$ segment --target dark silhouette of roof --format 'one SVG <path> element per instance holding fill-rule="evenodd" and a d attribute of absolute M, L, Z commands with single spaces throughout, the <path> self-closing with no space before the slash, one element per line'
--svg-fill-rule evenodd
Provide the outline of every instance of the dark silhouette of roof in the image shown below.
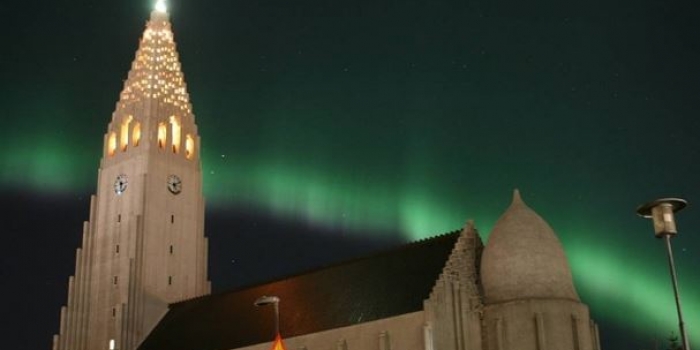
<path fill-rule="evenodd" d="M 272 341 L 274 336 L 274 311 L 272 306 L 255 307 L 253 302 L 263 295 L 280 297 L 280 330 L 283 337 L 291 337 L 390 317 L 422 310 L 423 300 L 427 299 L 453 248 L 459 235 L 459 230 L 451 233 L 408 244 L 396 249 L 271 282 L 245 288 L 202 297 L 170 305 L 170 309 L 161 321 L 140 346 L 139 350 L 220 350 L 237 348 Z"/>

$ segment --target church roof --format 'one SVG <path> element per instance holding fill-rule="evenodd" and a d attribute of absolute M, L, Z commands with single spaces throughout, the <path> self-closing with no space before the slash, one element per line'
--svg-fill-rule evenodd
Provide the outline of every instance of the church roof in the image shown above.
<path fill-rule="evenodd" d="M 280 298 L 280 331 L 284 337 L 291 337 L 390 317 L 423 310 L 423 301 L 427 299 L 459 236 L 460 230 L 451 233 L 409 244 L 393 250 L 267 283 L 245 288 L 202 297 L 170 305 L 169 311 L 142 344 L 139 350 L 192 350 L 219 350 L 237 348 L 259 343 L 271 342 L 274 335 L 274 316 L 272 307 L 255 307 L 254 302 L 260 297 L 273 295 Z"/>
<path fill-rule="evenodd" d="M 516 189 L 511 205 L 496 223 L 483 252 L 481 264 L 481 277 L 483 285 L 485 302 L 490 304 L 522 299 L 543 298 L 558 298 L 579 301 L 573 282 L 571 272 L 563 248 L 555 233 L 545 220 L 523 202 L 518 191 Z"/>

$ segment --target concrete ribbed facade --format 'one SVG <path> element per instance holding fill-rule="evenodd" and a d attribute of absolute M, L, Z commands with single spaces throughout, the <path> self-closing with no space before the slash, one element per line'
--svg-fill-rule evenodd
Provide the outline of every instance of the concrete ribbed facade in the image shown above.
<path fill-rule="evenodd" d="M 99 166 L 97 192 L 91 199 L 89 220 L 84 223 L 82 245 L 77 251 L 75 275 L 69 278 L 67 305 L 61 309 L 60 333 L 54 337 L 53 350 L 134 350 L 154 330 L 173 303 L 209 294 L 211 287 L 207 277 L 207 240 L 204 234 L 204 205 L 199 151 L 200 141 L 167 13 L 154 10 L 147 25 L 104 139 L 104 155 Z M 447 245 L 434 267 L 415 308 L 367 320 L 361 319 L 333 328 L 320 325 L 315 330 L 302 332 L 285 340 L 289 349 L 388 350 L 600 350 L 597 326 L 590 317 L 588 307 L 579 300 L 564 251 L 554 232 L 545 221 L 524 203 L 516 191 L 513 202 L 496 224 L 485 247 L 471 221 L 459 234 L 454 244 Z M 171 334 L 173 323 L 193 320 L 184 308 L 185 317 L 175 318 L 150 345 L 150 349 L 168 350 L 158 339 L 177 343 L 179 334 Z M 255 344 L 264 338 L 231 347 L 241 350 L 269 349 L 270 343 Z M 247 321 L 235 314 L 228 330 Z M 198 348 L 196 334 L 187 339 L 187 348 Z M 379 281 L 393 281 L 392 273 L 385 273 Z M 349 304 L 363 305 L 362 300 L 341 300 Z M 425 270 L 425 261 L 420 261 L 420 266 L 412 271 Z M 204 330 L 219 329 L 217 324 Z M 220 302 L 232 302 L 221 296 Z"/>
<path fill-rule="evenodd" d="M 154 10 L 148 23 L 104 139 L 104 153 L 98 173 L 97 193 L 91 199 L 89 222 L 84 223 L 82 247 L 77 250 L 75 275 L 70 277 L 67 305 L 61 309 L 60 333 L 54 337 L 53 350 L 135 349 L 167 311 L 168 304 L 210 293 L 210 284 L 207 278 L 207 240 L 204 235 L 204 203 L 202 191 L 198 135 L 167 14 Z"/>

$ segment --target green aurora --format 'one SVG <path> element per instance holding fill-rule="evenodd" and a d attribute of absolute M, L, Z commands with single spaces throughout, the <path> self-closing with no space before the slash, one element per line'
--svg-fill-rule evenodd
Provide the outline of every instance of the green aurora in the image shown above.
<path fill-rule="evenodd" d="M 664 337 L 678 327 L 663 246 L 653 238 L 651 223 L 635 216 L 635 206 L 664 195 L 686 197 L 692 205 L 678 215 L 680 235 L 673 240 L 690 342 L 700 340 L 700 253 L 697 176 L 700 172 L 697 109 L 700 51 L 694 38 L 698 23 L 684 9 L 623 0 L 622 4 L 571 8 L 551 0 L 528 9 L 519 4 L 493 5 L 442 0 L 429 5 L 414 1 L 401 6 L 385 1 L 321 6 L 277 1 L 222 3 L 210 7 L 184 0 L 173 5 L 173 25 L 202 140 L 203 175 L 208 209 L 222 211 L 244 209 L 268 213 L 271 218 L 299 221 L 326 228 L 329 236 L 345 230 L 373 239 L 377 232 L 400 232 L 404 243 L 457 229 L 473 218 L 484 239 L 509 202 L 512 189 L 520 188 L 525 201 L 551 224 L 565 246 L 579 293 L 603 328 L 608 322 L 638 341 Z M 0 178 L 3 190 L 15 189 L 39 196 L 88 194 L 94 191 L 104 131 L 131 60 L 148 6 L 141 1 L 112 6 L 110 19 L 97 10 L 62 1 L 49 9 L 26 8 L 15 12 L 33 14 L 29 22 L 56 30 L 24 31 L 8 42 L 8 67 L 0 92 L 6 123 L 1 134 L 6 151 L 0 154 Z"/>

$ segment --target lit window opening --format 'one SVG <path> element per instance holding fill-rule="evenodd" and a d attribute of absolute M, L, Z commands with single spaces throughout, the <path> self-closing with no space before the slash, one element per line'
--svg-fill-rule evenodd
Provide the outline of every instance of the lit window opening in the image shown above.
<path fill-rule="evenodd" d="M 126 151 L 127 149 L 129 137 L 129 125 L 133 119 L 133 117 L 129 115 L 123 121 L 121 127 L 120 143 L 120 147 L 121 151 Z"/>
<path fill-rule="evenodd" d="M 162 149 L 164 149 L 165 148 L 167 131 L 165 123 L 159 123 L 158 128 L 158 132 L 157 136 L 158 142 L 158 147 Z"/>
<path fill-rule="evenodd" d="M 187 159 L 192 159 L 192 158 L 194 154 L 194 140 L 190 134 L 186 134 L 185 150 L 185 154 Z"/>
<path fill-rule="evenodd" d="M 115 153 L 117 145 L 115 132 L 111 132 L 108 138 L 108 154 L 109 156 L 113 156 Z"/>
<path fill-rule="evenodd" d="M 171 126 L 172 142 L 172 149 L 173 153 L 177 153 L 179 152 L 181 137 L 181 128 L 180 124 L 178 120 L 175 116 L 171 116 L 170 119 Z"/>
<path fill-rule="evenodd" d="M 132 144 L 135 148 L 139 145 L 141 136 L 141 124 L 137 122 L 136 122 L 133 129 L 132 134 Z"/>

